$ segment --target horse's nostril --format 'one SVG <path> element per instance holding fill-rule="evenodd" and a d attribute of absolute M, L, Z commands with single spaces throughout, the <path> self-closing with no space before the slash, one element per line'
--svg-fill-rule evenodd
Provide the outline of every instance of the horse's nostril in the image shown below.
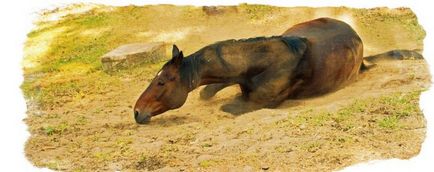
<path fill-rule="evenodd" d="M 139 114 L 139 112 L 138 111 L 134 111 L 134 117 L 137 118 Z"/>

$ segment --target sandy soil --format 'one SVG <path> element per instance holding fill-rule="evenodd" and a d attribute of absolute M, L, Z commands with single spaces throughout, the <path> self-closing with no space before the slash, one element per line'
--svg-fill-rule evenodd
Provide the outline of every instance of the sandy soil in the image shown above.
<path fill-rule="evenodd" d="M 313 114 L 328 112 L 332 113 L 352 103 L 398 92 L 403 94 L 428 87 L 430 77 L 424 61 L 395 61 L 382 64 L 361 75 L 358 81 L 334 93 L 310 99 L 288 100 L 277 109 L 264 109 L 234 117 L 219 110 L 220 106 L 233 100 L 240 93 L 237 87 L 228 88 L 217 94 L 211 101 L 199 101 L 198 90 L 193 91 L 183 107 L 153 118 L 149 125 L 136 125 L 130 113 L 134 98 L 144 89 L 135 82 L 126 82 L 130 87 L 129 91 L 108 93 L 87 101 L 68 104 L 69 111 L 58 110 L 59 115 L 66 115 L 65 131 L 59 131 L 46 138 L 43 130 L 34 133 L 25 151 L 32 161 L 50 165 L 56 169 L 65 170 L 77 169 L 110 170 L 130 169 L 135 170 L 149 169 L 180 170 L 238 170 L 255 171 L 261 168 L 269 168 L 273 170 L 335 170 L 355 163 L 374 159 L 397 158 L 406 159 L 418 154 L 425 135 L 425 122 L 420 110 L 404 118 L 404 127 L 393 130 L 383 129 L 377 126 L 375 121 L 387 115 L 388 109 L 379 104 L 365 112 L 350 114 L 355 122 L 350 129 L 343 129 L 331 118 L 320 124 L 305 122 L 293 123 L 281 125 L 289 120 L 297 122 L 299 115 L 313 110 Z M 40 122 L 38 117 L 34 116 L 27 121 L 31 125 L 36 122 Z M 44 122 L 61 122 L 53 115 L 53 121 Z M 82 109 L 88 109 L 89 114 L 83 114 Z"/>
<path fill-rule="evenodd" d="M 28 99 L 29 115 L 25 120 L 32 134 L 26 145 L 25 152 L 30 161 L 37 166 L 64 171 L 113 171 L 117 170 L 134 171 L 257 171 L 261 170 L 280 171 L 327 171 L 340 169 L 353 164 L 370 160 L 394 158 L 407 159 L 418 154 L 425 135 L 426 124 L 422 112 L 418 109 L 419 93 L 430 86 L 430 78 L 426 62 L 422 60 L 384 61 L 361 75 L 356 82 L 336 92 L 310 99 L 288 100 L 276 109 L 263 109 L 237 116 L 222 112 L 220 106 L 233 102 L 240 93 L 238 87 L 230 87 L 223 90 L 210 100 L 204 101 L 199 99 L 199 89 L 191 92 L 185 105 L 178 109 L 153 118 L 149 125 L 138 125 L 133 121 L 132 106 L 138 96 L 147 85 L 149 80 L 157 70 L 152 68 L 147 75 L 115 75 L 121 82 L 101 90 L 102 94 L 90 95 L 81 95 L 54 108 L 40 109 Z M 376 52 L 378 48 L 373 44 L 367 44 L 367 52 Z M 374 40 L 366 37 L 367 43 Z"/>

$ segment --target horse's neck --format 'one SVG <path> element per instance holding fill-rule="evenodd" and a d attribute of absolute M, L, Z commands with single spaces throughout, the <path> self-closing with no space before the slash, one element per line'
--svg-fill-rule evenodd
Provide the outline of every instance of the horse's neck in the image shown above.
<path fill-rule="evenodd" d="M 203 52 L 198 52 L 191 55 L 185 58 L 184 58 L 182 67 L 181 68 L 181 79 L 186 87 L 191 91 L 200 86 L 215 83 L 221 83 L 225 82 L 224 78 L 219 77 L 215 77 L 213 74 L 226 70 L 218 64 L 212 63 L 216 60 L 208 60 L 211 58 L 216 58 L 214 57 L 205 57 Z M 217 51 L 212 48 L 207 50 L 211 51 Z M 209 71 L 212 69 L 218 71 Z M 219 68 L 223 68 L 220 71 Z"/>
<path fill-rule="evenodd" d="M 189 56 L 184 58 L 182 67 L 181 72 L 181 76 L 184 83 L 190 91 L 202 85 L 217 83 L 237 82 L 236 76 L 231 76 L 234 75 L 230 73 L 231 69 L 225 60 L 221 51 L 221 43 L 220 45 L 208 46 Z M 207 54 L 207 57 L 204 55 Z"/>
<path fill-rule="evenodd" d="M 200 86 L 202 69 L 202 65 L 200 59 L 202 57 L 195 55 L 191 55 L 191 56 L 184 58 L 183 63 L 181 67 L 181 81 L 182 79 L 184 85 L 191 91 L 199 86 Z"/>

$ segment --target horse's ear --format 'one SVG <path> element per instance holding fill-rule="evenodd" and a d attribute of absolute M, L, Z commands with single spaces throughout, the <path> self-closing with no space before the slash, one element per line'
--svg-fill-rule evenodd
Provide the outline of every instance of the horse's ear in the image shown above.
<path fill-rule="evenodd" d="M 173 45 L 172 54 L 172 60 L 171 60 L 174 64 L 179 65 L 180 65 L 183 59 L 183 52 L 181 51 L 179 51 L 178 47 L 175 45 Z"/>
<path fill-rule="evenodd" d="M 175 44 L 173 44 L 172 53 L 172 58 L 173 58 L 179 55 L 180 52 L 178 48 Z"/>

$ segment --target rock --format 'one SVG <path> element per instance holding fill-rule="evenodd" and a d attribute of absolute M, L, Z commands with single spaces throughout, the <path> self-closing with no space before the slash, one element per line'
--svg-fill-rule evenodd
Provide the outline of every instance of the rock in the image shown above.
<path fill-rule="evenodd" d="M 262 165 L 261 167 L 261 171 L 262 170 L 266 171 L 269 170 L 269 166 L 267 165 Z"/>
<path fill-rule="evenodd" d="M 101 57 L 102 66 L 104 71 L 115 71 L 121 69 L 138 65 L 145 62 L 150 63 L 154 63 L 166 60 L 168 60 L 168 56 L 166 54 L 166 44 L 162 42 L 156 42 L 152 43 L 136 43 L 123 45 L 113 50 L 106 54 Z"/>

